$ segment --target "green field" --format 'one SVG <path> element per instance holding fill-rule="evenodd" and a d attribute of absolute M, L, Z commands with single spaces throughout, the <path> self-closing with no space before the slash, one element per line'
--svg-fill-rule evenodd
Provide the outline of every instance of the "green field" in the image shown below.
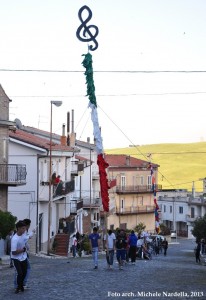
<path fill-rule="evenodd" d="M 110 149 L 105 150 L 105 153 L 110 154 L 124 154 L 148 161 L 149 161 L 148 154 L 151 154 L 151 161 L 161 166 L 159 168 L 158 183 L 161 184 L 165 188 L 187 189 L 191 192 L 193 181 L 195 185 L 195 190 L 198 192 L 202 192 L 203 188 L 203 183 L 200 179 L 206 177 L 206 142 L 200 142 L 198 143 L 176 144 L 156 144 L 150 145 L 134 146 L 126 148 Z"/>

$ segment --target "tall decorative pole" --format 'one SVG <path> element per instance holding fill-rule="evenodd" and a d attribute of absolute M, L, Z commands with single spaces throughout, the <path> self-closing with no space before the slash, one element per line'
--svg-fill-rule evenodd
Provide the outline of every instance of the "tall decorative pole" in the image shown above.
<path fill-rule="evenodd" d="M 91 20 L 92 16 L 92 12 L 90 8 L 86 6 L 81 7 L 78 14 L 81 24 L 78 28 L 76 34 L 77 37 L 80 41 L 89 43 L 92 42 L 92 45 L 88 45 L 88 49 L 88 53 L 83 55 L 84 59 L 82 63 L 86 70 L 85 72 L 87 88 L 87 95 L 89 99 L 89 106 L 91 109 L 91 117 L 93 124 L 93 134 L 96 141 L 96 150 L 98 155 L 97 159 L 97 163 L 99 168 L 100 182 L 101 195 L 103 207 L 105 213 L 109 212 L 109 198 L 108 191 L 109 187 L 107 177 L 106 168 L 109 166 L 104 159 L 101 132 L 98 119 L 97 107 L 97 103 L 95 93 L 95 89 L 93 77 L 92 56 L 89 51 L 95 51 L 98 47 L 98 43 L 96 39 L 97 35 L 98 35 L 99 31 L 98 27 L 94 25 L 86 25 Z M 82 16 L 84 11 L 88 12 L 88 16 L 84 21 Z M 105 214 L 105 221 L 105 223 L 107 218 Z M 107 227 L 106 223 L 105 225 L 106 229 Z"/>

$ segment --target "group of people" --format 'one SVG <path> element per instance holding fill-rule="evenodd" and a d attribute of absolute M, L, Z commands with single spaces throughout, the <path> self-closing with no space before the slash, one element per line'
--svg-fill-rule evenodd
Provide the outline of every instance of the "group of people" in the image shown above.
<path fill-rule="evenodd" d="M 6 254 L 10 255 L 10 267 L 14 267 L 15 271 L 14 280 L 15 293 L 23 292 L 25 288 L 28 288 L 27 283 L 30 273 L 31 268 L 29 258 L 28 252 L 29 248 L 28 240 L 33 237 L 34 230 L 29 233 L 30 223 L 31 225 L 31 219 L 25 219 L 17 222 L 15 231 L 10 231 L 6 238 L 5 242 Z"/>
<path fill-rule="evenodd" d="M 60 175 L 57 176 L 55 171 L 52 175 L 51 182 L 53 185 L 58 185 L 60 183 L 61 179 Z"/>
<path fill-rule="evenodd" d="M 106 253 L 106 258 L 108 269 L 113 269 L 114 255 L 116 249 L 116 256 L 120 270 L 122 270 L 125 262 L 129 262 L 131 259 L 131 265 L 135 265 L 136 260 L 137 256 L 138 242 L 138 237 L 133 230 L 128 234 L 123 230 L 118 230 L 115 235 L 110 229 L 107 234 L 104 235 L 104 245 Z M 93 233 L 89 235 L 90 245 L 92 250 L 92 254 L 94 265 L 94 269 L 98 269 L 98 253 L 100 236 L 96 227 L 93 228 Z M 151 255 L 149 251 L 147 243 L 143 242 L 140 247 L 144 257 L 150 259 Z M 161 246 L 164 250 L 164 254 L 166 257 L 168 247 L 168 243 L 166 238 L 161 242 Z M 156 252 L 158 245 L 158 240 L 156 240 Z"/>

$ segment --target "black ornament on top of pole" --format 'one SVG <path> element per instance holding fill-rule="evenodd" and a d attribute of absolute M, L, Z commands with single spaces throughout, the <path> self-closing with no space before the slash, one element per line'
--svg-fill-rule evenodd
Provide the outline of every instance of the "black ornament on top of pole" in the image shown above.
<path fill-rule="evenodd" d="M 89 50 L 93 51 L 97 49 L 98 47 L 98 43 L 96 39 L 97 35 L 98 35 L 99 31 L 98 27 L 95 25 L 91 25 L 87 26 L 87 23 L 91 20 L 92 16 L 92 12 L 90 8 L 86 5 L 81 7 L 78 13 L 78 16 L 81 22 L 81 24 L 78 28 L 76 34 L 76 35 L 79 40 L 83 42 L 93 42 L 95 46 L 91 45 L 88 46 Z M 88 12 L 88 16 L 84 21 L 82 17 L 84 9 L 85 10 Z M 82 32 L 82 36 L 81 34 Z"/>

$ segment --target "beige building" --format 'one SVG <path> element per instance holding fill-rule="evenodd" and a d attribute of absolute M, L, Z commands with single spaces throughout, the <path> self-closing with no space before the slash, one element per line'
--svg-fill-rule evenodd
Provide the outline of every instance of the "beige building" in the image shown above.
<path fill-rule="evenodd" d="M 107 222 L 107 228 L 115 229 L 117 228 L 130 229 L 134 229 L 135 226 L 141 222 L 146 225 L 146 231 L 153 232 L 155 231 L 154 199 L 154 194 L 152 189 L 151 170 L 150 172 L 149 162 L 125 155 L 114 155 L 109 154 L 104 156 L 109 165 L 108 170 L 108 180 L 113 184 L 109 191 L 110 205 L 110 210 Z M 152 164 L 156 185 L 156 192 L 162 188 L 158 184 L 158 164 Z"/>

